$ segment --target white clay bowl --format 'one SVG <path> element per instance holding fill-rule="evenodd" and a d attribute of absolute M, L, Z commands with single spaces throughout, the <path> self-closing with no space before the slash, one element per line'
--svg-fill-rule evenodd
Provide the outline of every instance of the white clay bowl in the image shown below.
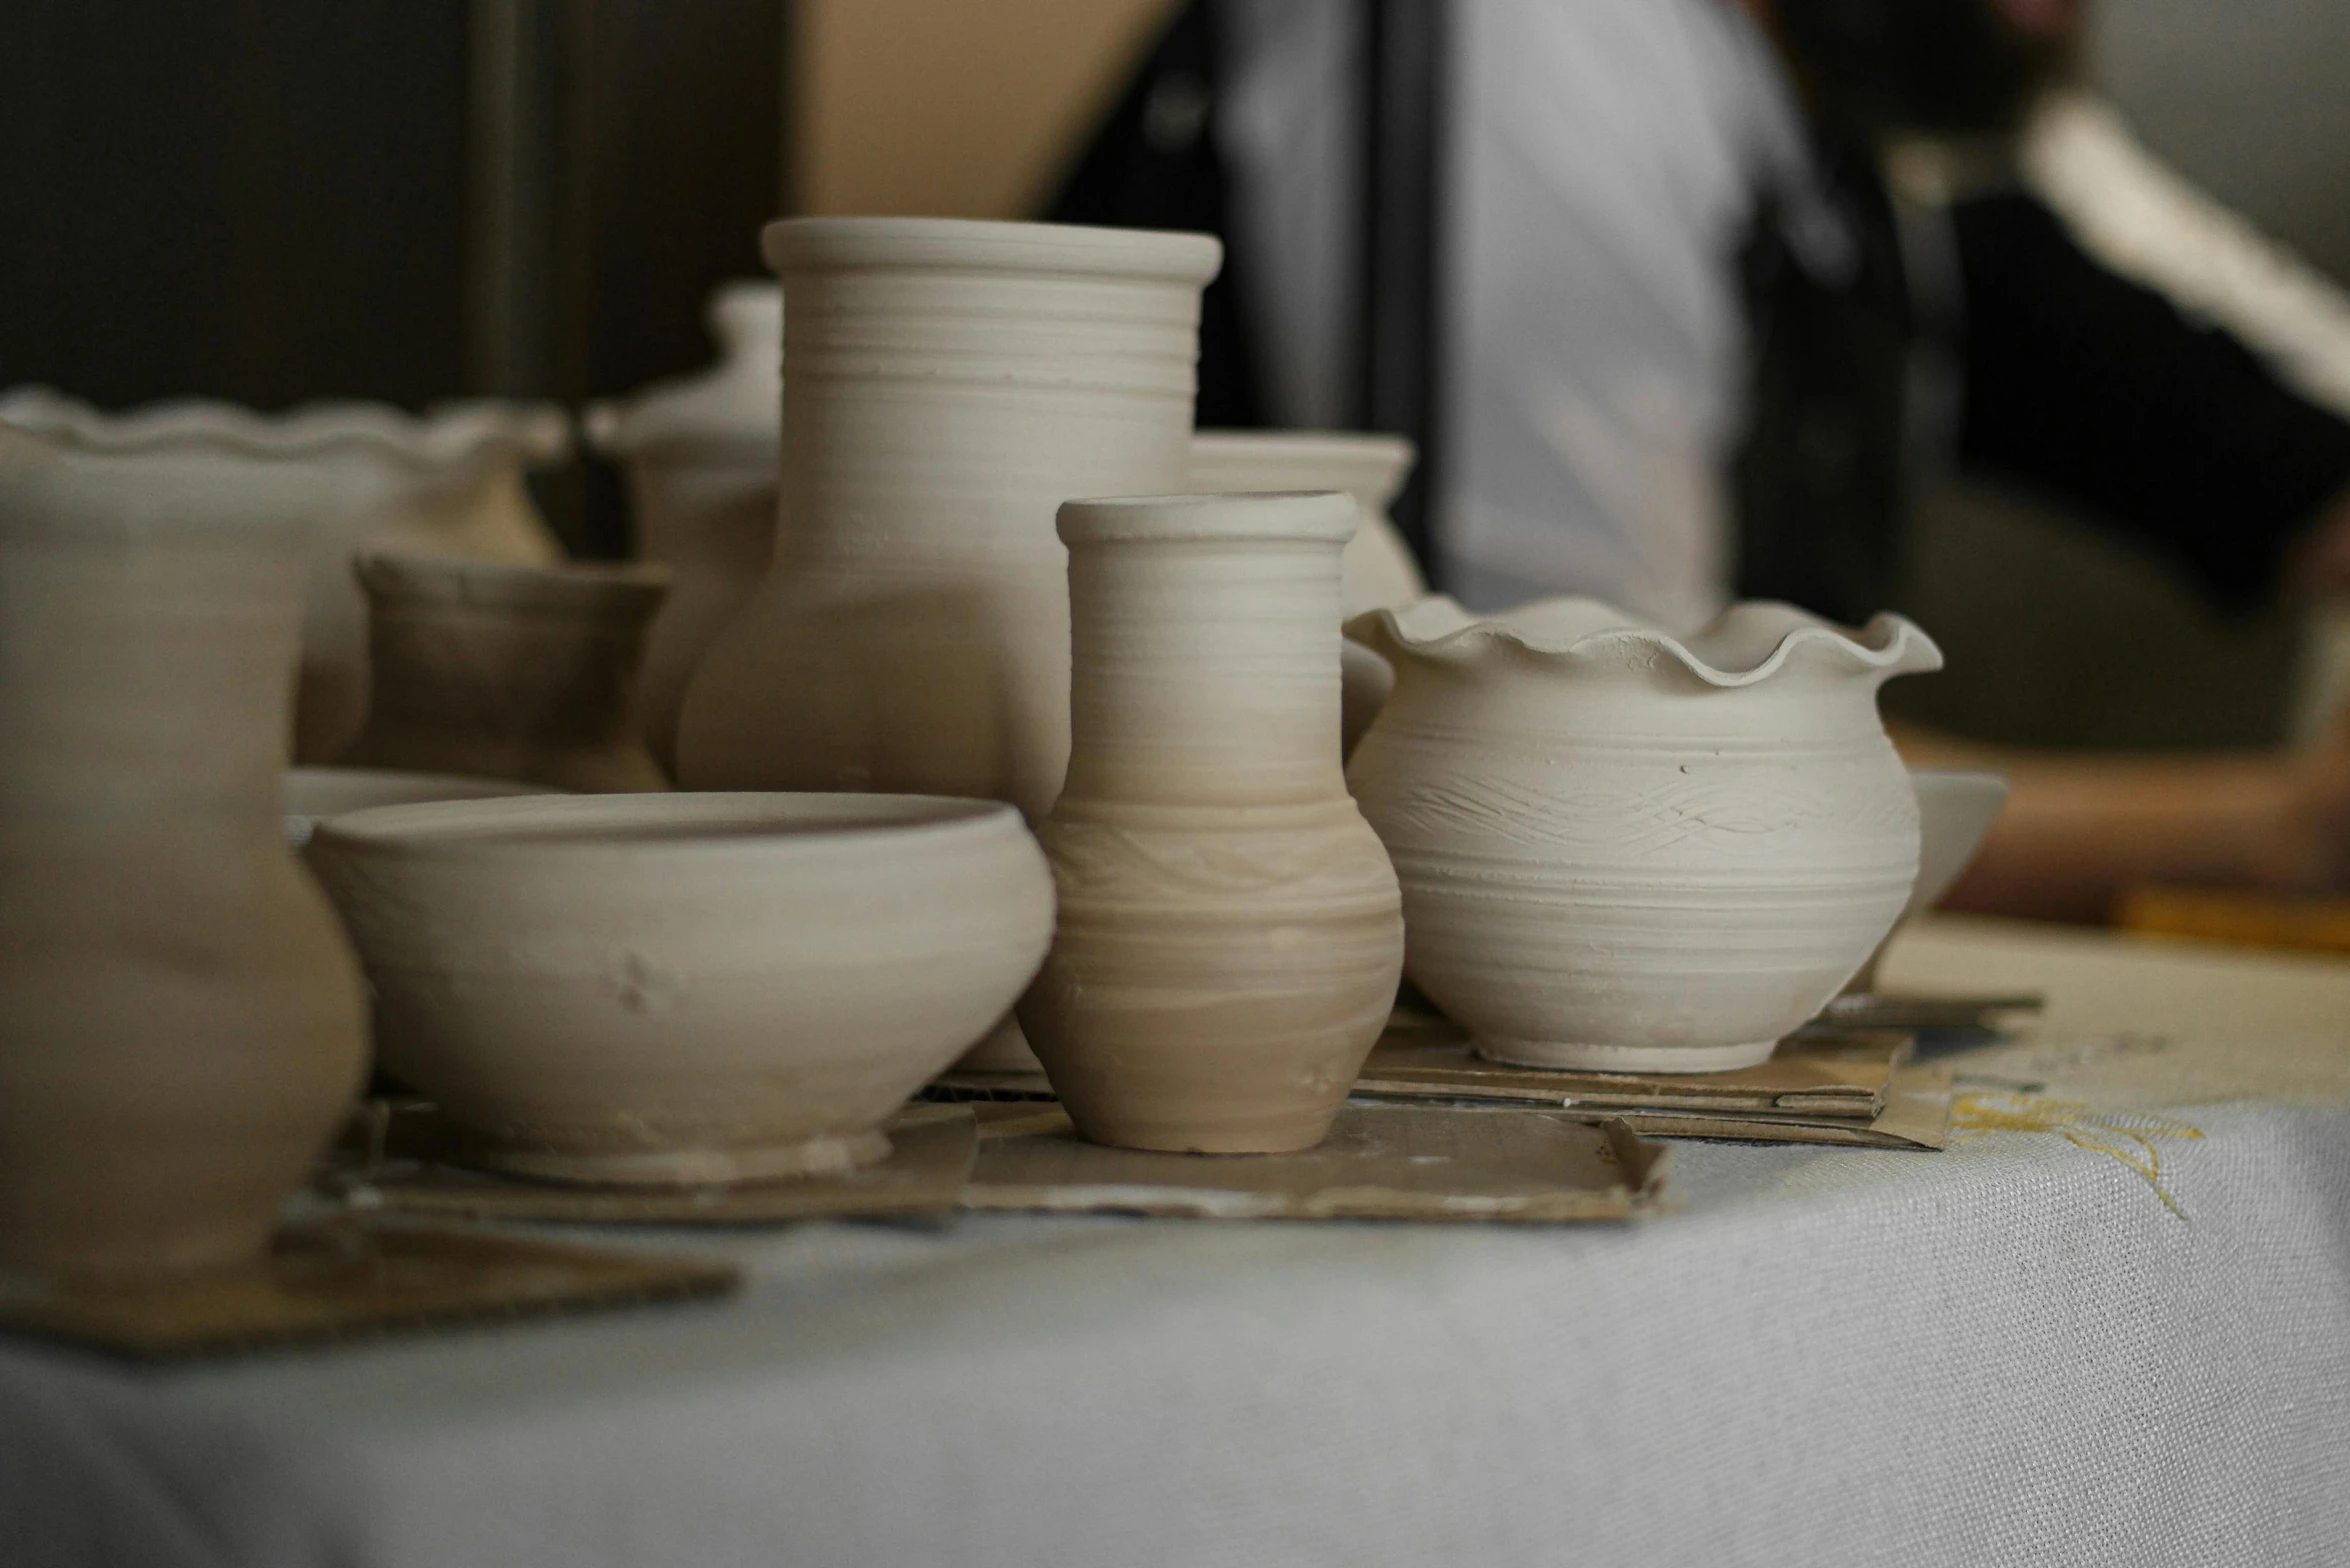
<path fill-rule="evenodd" d="M 1918 871 L 1907 902 L 1891 934 L 1845 987 L 1846 994 L 1873 992 L 1885 950 L 1906 922 L 1930 910 L 1950 889 L 1973 860 L 2011 792 L 2006 776 L 1995 771 L 1912 769 L 1909 776 L 1918 801 L 1921 845 Z"/>
<path fill-rule="evenodd" d="M 844 1170 L 887 1153 L 881 1122 L 1003 1016 L 1039 966 L 1053 933 L 1054 893 L 1048 864 L 1014 808 L 992 802 L 900 795 L 704 793 L 557 797 L 387 807 L 322 822 L 307 855 L 342 915 L 378 996 L 378 1053 L 385 1069 L 433 1098 L 458 1127 L 463 1159 L 492 1169 L 555 1180 L 638 1185 L 753 1181 Z"/>
<path fill-rule="evenodd" d="M 299 850 L 308 843 L 319 820 L 382 806 L 562 793 L 534 783 L 452 774 L 337 767 L 294 767 L 283 775 L 280 795 L 283 831 L 289 847 Z"/>

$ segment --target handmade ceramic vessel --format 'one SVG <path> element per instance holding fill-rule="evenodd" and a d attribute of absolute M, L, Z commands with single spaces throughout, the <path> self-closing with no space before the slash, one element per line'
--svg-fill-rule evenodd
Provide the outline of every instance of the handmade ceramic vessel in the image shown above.
<path fill-rule="evenodd" d="M 526 469 L 559 462 L 569 454 L 569 422 L 555 406 L 482 402 L 447 404 L 420 418 L 379 403 L 319 403 L 274 416 L 219 402 L 187 399 L 112 416 L 45 388 L 27 387 L 0 396 L 0 420 L 73 450 L 223 462 L 223 475 L 259 473 L 256 457 L 299 467 L 316 483 L 307 553 L 307 590 L 295 711 L 295 761 L 330 763 L 355 737 L 367 705 L 365 608 L 348 569 L 352 552 L 363 543 L 527 564 L 554 562 L 562 553 L 531 504 L 522 480 Z"/>
<path fill-rule="evenodd" d="M 795 539 L 758 591 L 713 643 L 687 689 L 677 741 L 678 779 L 690 788 L 902 790 L 1007 799 L 1040 820 L 1059 790 L 1068 752 L 1069 643 L 1064 550 L 1053 531 L 1054 508 L 1072 496 L 1182 490 L 1187 469 L 1200 291 L 1219 265 L 1220 247 L 1207 236 L 934 219 L 813 218 L 769 225 L 763 244 L 788 298 L 780 511 Z"/>
<path fill-rule="evenodd" d="M 364 1021 L 358 972 L 327 906 L 293 862 L 279 834 L 278 789 L 300 621 L 311 486 L 300 473 L 262 460 L 69 457 L 55 463 L 0 466 L 0 1265 L 61 1272 L 164 1271 L 237 1263 L 262 1253 L 283 1199 L 301 1184 L 360 1084 Z"/>
<path fill-rule="evenodd" d="M 1649 1072 L 1718 1071 L 1753 1064 L 1834 996 L 1884 936 L 1907 901 L 1919 867 L 1918 802 L 1876 712 L 1876 690 L 1891 675 L 1940 667 L 1939 651 L 1911 622 L 1885 614 L 1854 635 L 1781 604 L 1737 604 L 1695 637 L 1674 637 L 1591 600 L 1554 599 L 1482 621 L 1442 597 L 1355 620 L 1347 628 L 1396 667 L 1398 688 L 1349 765 L 1355 795 L 1392 855 L 1404 889 L 1411 978 L 1494 1058 L 1536 1066 Z"/>
<path fill-rule="evenodd" d="M 706 372 L 648 388 L 624 404 L 599 404 L 588 409 L 584 427 L 593 448 L 624 463 L 640 555 L 671 567 L 673 586 L 649 633 L 644 677 L 644 728 L 655 757 L 672 768 L 677 720 L 687 681 L 713 636 L 767 574 L 779 526 L 776 499 L 780 446 L 782 311 L 780 287 L 772 283 L 736 282 L 714 292 L 706 316 L 722 358 Z"/>
<path fill-rule="evenodd" d="M 1416 459 L 1412 443 L 1398 436 L 1339 432 L 1202 431 L 1193 439 L 1190 488 L 1205 493 L 1336 490 L 1351 495 L 1359 506 L 1357 529 L 1343 557 L 1341 603 L 1347 619 L 1380 608 L 1400 608 L 1426 595 L 1427 586 L 1415 559 L 1386 514 Z M 1393 676 L 1383 661 L 1359 644 L 1342 643 L 1342 744 L 1350 753 L 1392 690 Z"/>
<path fill-rule="evenodd" d="M 643 741 L 636 700 L 647 629 L 667 587 L 667 568 L 647 564 L 523 567 L 445 557 L 368 551 L 354 565 L 369 602 L 373 692 L 365 726 L 342 760 L 350 766 L 508 778 L 572 792 L 626 792 L 664 789 L 668 782 Z"/>
<path fill-rule="evenodd" d="M 1403 928 L 1395 871 L 1344 787 L 1338 729 L 1340 555 L 1357 522 L 1350 497 L 1328 494 L 1078 501 L 1061 508 L 1074 629 L 1073 748 L 1065 789 L 1039 834 L 1053 863 L 1061 913 L 1051 955 L 1020 1007 L 1020 1022 L 1081 1136 L 1130 1148 L 1225 1153 L 1283 1152 L 1320 1143 L 1387 1019 L 1402 966 Z"/>
<path fill-rule="evenodd" d="M 1973 859 L 2011 792 L 2007 778 L 1998 772 L 1967 770 L 1910 770 L 1910 779 L 1918 802 L 1921 840 L 1919 866 L 1910 895 L 1896 922 L 1894 935 L 1902 924 L 1928 911 L 1947 893 Z M 1844 989 L 1856 992 L 1873 990 L 1886 944 L 1882 942 Z"/>
<path fill-rule="evenodd" d="M 300 767 L 287 770 L 280 782 L 281 827 L 289 847 L 299 850 L 307 844 L 319 820 L 372 807 L 450 800 L 488 799 L 548 793 L 546 786 L 526 782 L 457 775 L 335 767 Z"/>
<path fill-rule="evenodd" d="M 361 812 L 322 823 L 308 853 L 354 936 L 379 999 L 378 1049 L 385 1068 L 429 1095 L 461 1128 L 465 1158 L 496 1169 L 558 1180 L 629 1184 L 738 1182 L 841 1170 L 887 1152 L 882 1120 L 1007 1009 L 1042 958 L 1053 928 L 1051 873 L 1015 811 L 998 803 L 892 796 L 677 794 L 441 803 Z"/>

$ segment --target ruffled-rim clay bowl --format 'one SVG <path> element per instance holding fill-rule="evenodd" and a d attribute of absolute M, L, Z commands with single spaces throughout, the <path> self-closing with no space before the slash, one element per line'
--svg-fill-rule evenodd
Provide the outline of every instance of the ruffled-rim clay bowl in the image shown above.
<path fill-rule="evenodd" d="M 560 1181 L 626 1185 L 725 1184 L 840 1171 L 886 1154 L 883 1120 L 1006 1014 L 1040 964 L 1052 936 L 1054 897 L 1049 866 L 1016 810 L 995 802 L 902 795 L 702 793 L 525 798 L 386 807 L 322 822 L 307 854 L 351 934 L 377 995 L 378 1053 L 386 1070 L 434 1099 L 459 1130 L 461 1158 L 498 1171 Z"/>
<path fill-rule="evenodd" d="M 123 453 L 186 449 L 200 451 L 230 450 L 281 458 L 363 454 L 411 467 L 440 469 L 508 453 L 527 468 L 561 463 L 571 452 L 571 424 L 559 404 L 464 400 L 440 404 L 421 417 L 387 404 L 355 401 L 306 403 L 280 414 L 267 414 L 233 403 L 207 399 L 174 399 L 114 414 L 46 386 L 25 385 L 0 394 L 0 421 L 56 444 L 84 451 Z"/>
<path fill-rule="evenodd" d="M 280 794 L 284 836 L 289 846 L 298 850 L 308 843 L 318 822 L 336 816 L 378 807 L 447 801 L 503 798 L 557 793 L 546 786 L 523 781 L 415 771 L 318 766 L 289 768 L 282 777 Z"/>

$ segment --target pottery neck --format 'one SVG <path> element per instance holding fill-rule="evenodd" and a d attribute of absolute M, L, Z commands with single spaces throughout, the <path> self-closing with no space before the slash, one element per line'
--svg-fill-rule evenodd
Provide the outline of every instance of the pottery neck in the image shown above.
<path fill-rule="evenodd" d="M 1256 534 L 1229 530 L 1205 535 L 1182 526 L 1124 529 L 1091 539 L 1064 520 L 1063 536 L 1069 543 L 1073 649 L 1072 751 L 1063 799 L 1174 807 L 1297 804 L 1344 797 L 1339 731 L 1341 682 L 1338 622 L 1341 547 L 1353 524 L 1351 500 L 1321 497 L 1339 504 L 1332 530 L 1314 538 L 1275 511 Z M 1224 510 L 1264 505 L 1261 498 L 1239 498 Z"/>
<path fill-rule="evenodd" d="M 255 504 L 260 520 L 217 506 L 235 521 L 211 521 L 203 497 L 188 499 L 188 516 L 172 516 L 170 498 L 190 476 L 166 472 L 150 494 L 104 479 L 83 494 L 54 496 L 57 510 L 43 517 L 44 499 L 0 497 L 0 817 L 47 819 L 54 810 L 87 820 L 140 816 L 167 802 L 172 821 L 197 811 L 234 816 L 275 834 L 277 779 L 285 764 L 301 608 L 303 528 L 298 520 L 270 521 L 270 496 Z M 60 491 L 80 488 L 64 475 Z"/>

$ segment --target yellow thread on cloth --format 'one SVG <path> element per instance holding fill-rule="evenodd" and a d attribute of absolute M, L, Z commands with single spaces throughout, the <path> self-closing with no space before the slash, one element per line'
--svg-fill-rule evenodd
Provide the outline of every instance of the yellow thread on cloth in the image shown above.
<path fill-rule="evenodd" d="M 2062 1136 L 2078 1148 L 2111 1157 L 2142 1178 L 2176 1217 L 2188 1218 L 2183 1208 L 2163 1184 L 2160 1152 L 2154 1140 L 2160 1138 L 2203 1139 L 2204 1133 L 2192 1125 L 2166 1118 L 2142 1115 L 2107 1115 L 2094 1112 L 2086 1104 L 2012 1092 L 1962 1093 L 1954 1097 L 1951 1115 L 1953 1141 L 1967 1140 L 1992 1132 L 2050 1133 Z"/>

